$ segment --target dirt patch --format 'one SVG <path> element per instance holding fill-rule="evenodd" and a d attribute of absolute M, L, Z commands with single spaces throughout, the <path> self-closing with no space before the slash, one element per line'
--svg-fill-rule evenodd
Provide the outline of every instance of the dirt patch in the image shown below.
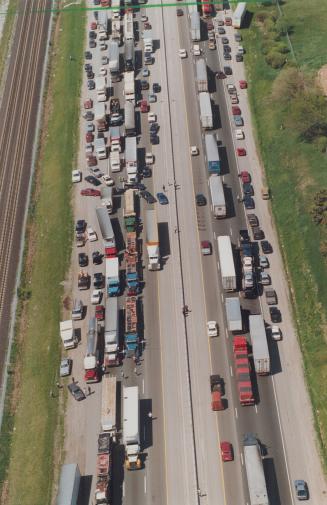
<path fill-rule="evenodd" d="M 318 84 L 321 88 L 322 89 L 325 96 L 327 96 L 327 65 L 324 65 L 318 72 L 317 78 Z"/>

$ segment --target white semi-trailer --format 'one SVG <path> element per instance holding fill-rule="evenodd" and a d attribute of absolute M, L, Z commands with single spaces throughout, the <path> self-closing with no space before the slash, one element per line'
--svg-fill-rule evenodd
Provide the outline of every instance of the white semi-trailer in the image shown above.
<path fill-rule="evenodd" d="M 148 270 L 160 270 L 160 254 L 159 247 L 158 226 L 156 212 L 155 210 L 146 210 L 146 244 L 149 262 L 148 263 Z"/>
<path fill-rule="evenodd" d="M 251 340 L 252 345 L 253 357 L 256 373 L 260 375 L 266 375 L 270 373 L 270 358 L 265 327 L 264 321 L 262 315 L 261 314 L 257 315 L 249 315 L 249 325 Z"/>
<path fill-rule="evenodd" d="M 244 457 L 247 479 L 251 505 L 269 505 L 268 495 L 267 490 L 261 454 L 260 447 L 258 441 L 254 435 L 247 433 L 245 436 L 243 441 Z"/>
<path fill-rule="evenodd" d="M 139 393 L 138 386 L 134 386 L 130 387 L 123 387 L 123 442 L 125 446 L 125 465 L 128 470 L 135 470 L 141 468 L 140 451 L 139 420 Z"/>
<path fill-rule="evenodd" d="M 235 270 L 233 254 L 230 237 L 228 236 L 219 236 L 218 239 L 219 264 L 221 273 L 222 283 L 224 290 L 229 291 L 234 291 L 236 288 L 236 274 Z"/>

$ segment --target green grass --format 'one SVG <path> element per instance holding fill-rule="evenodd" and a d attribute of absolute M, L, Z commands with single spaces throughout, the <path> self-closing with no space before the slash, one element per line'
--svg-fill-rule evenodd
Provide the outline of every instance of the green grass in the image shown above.
<path fill-rule="evenodd" d="M 54 47 L 55 55 L 49 78 L 50 87 L 48 97 L 51 102 L 47 141 L 41 150 L 35 195 L 36 204 L 32 204 L 29 221 L 32 252 L 32 267 L 29 275 L 25 275 L 23 288 L 28 286 L 32 293 L 26 307 L 23 343 L 16 360 L 16 365 L 20 371 L 19 399 L 14 419 L 14 431 L 11 438 L 11 455 L 8 472 L 8 505 L 43 505 L 50 503 L 55 463 L 59 459 L 54 447 L 54 437 L 59 420 L 59 410 L 58 399 L 49 397 L 51 389 L 56 393 L 56 378 L 61 351 L 59 332 L 60 310 L 63 291 L 61 284 L 70 265 L 72 230 L 72 213 L 70 204 L 71 172 L 76 149 L 79 114 L 79 100 L 83 55 L 83 37 L 85 22 L 85 14 L 61 13 L 59 39 Z M 69 55 L 73 55 L 74 61 L 69 61 Z"/>
<path fill-rule="evenodd" d="M 17 7 L 17 0 L 10 0 L 6 13 L 6 17 L 3 28 L 1 37 L 0 46 L 0 82 L 1 82 L 3 75 L 8 54 L 9 46 L 12 34 L 15 18 L 15 14 Z M 0 9 L 1 11 L 1 4 Z"/>
<path fill-rule="evenodd" d="M 327 186 L 326 156 L 318 151 L 314 145 L 301 143 L 295 133 L 286 128 L 290 105 L 284 107 L 271 100 L 272 84 L 278 73 L 266 64 L 261 50 L 263 39 L 262 33 L 253 21 L 250 29 L 242 30 L 247 55 L 245 59 L 249 83 L 249 95 L 255 123 L 257 140 L 265 167 L 267 179 L 273 194 L 272 205 L 287 269 L 293 289 L 295 318 L 300 342 L 304 357 L 305 371 L 312 400 L 318 437 L 321 443 L 322 458 L 327 469 L 327 390 L 325 386 L 327 377 L 327 345 L 326 341 L 327 291 L 327 265 L 319 250 L 320 228 L 314 224 L 309 212 L 315 192 Z M 327 3 L 316 0 L 312 0 L 309 10 L 306 0 L 287 0 L 282 8 L 287 20 L 292 26 L 291 40 L 298 63 L 304 72 L 317 71 L 322 65 L 327 63 L 325 28 L 327 20 Z M 249 10 L 255 12 L 256 6 L 248 5 Z"/>

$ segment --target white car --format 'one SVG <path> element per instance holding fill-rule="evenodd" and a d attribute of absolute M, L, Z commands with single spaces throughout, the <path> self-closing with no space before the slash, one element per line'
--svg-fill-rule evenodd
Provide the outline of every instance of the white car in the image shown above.
<path fill-rule="evenodd" d="M 87 143 L 85 146 L 85 153 L 88 154 L 92 153 L 93 151 L 93 144 L 91 143 Z"/>
<path fill-rule="evenodd" d="M 243 130 L 239 129 L 238 129 L 236 130 L 235 131 L 235 136 L 236 140 L 243 140 L 244 138 L 244 134 Z"/>
<path fill-rule="evenodd" d="M 193 45 L 193 52 L 194 56 L 200 56 L 201 54 L 201 50 L 199 45 Z"/>
<path fill-rule="evenodd" d="M 148 114 L 148 121 L 149 123 L 153 123 L 156 122 L 157 118 L 156 114 L 152 112 L 151 112 L 149 113 Z"/>
<path fill-rule="evenodd" d="M 252 257 L 248 256 L 244 256 L 246 257 L 243 257 L 243 266 L 244 272 L 252 272 L 253 264 Z"/>
<path fill-rule="evenodd" d="M 146 15 L 142 15 L 141 17 L 141 21 L 143 22 L 147 22 L 148 21 L 148 17 Z"/>
<path fill-rule="evenodd" d="M 244 275 L 244 288 L 252 288 L 254 286 L 254 282 L 253 273 L 251 272 L 245 272 Z"/>
<path fill-rule="evenodd" d="M 145 161 L 146 165 L 152 165 L 154 162 L 154 157 L 152 153 L 147 152 L 145 157 Z"/>
<path fill-rule="evenodd" d="M 279 327 L 275 325 L 274 324 L 271 328 L 271 336 L 273 340 L 278 341 L 282 339 L 282 335 L 281 331 Z"/>
<path fill-rule="evenodd" d="M 107 45 L 105 42 L 101 42 L 99 45 L 101 51 L 102 51 L 106 50 L 108 46 Z"/>
<path fill-rule="evenodd" d="M 88 227 L 87 230 L 88 239 L 90 242 L 97 241 L 97 235 L 95 231 L 92 229 L 94 228 Z"/>
<path fill-rule="evenodd" d="M 105 67 L 101 67 L 99 73 L 100 78 L 102 76 L 106 76 L 107 74 L 107 69 Z"/>
<path fill-rule="evenodd" d="M 91 304 L 97 305 L 100 304 L 102 298 L 102 294 L 103 294 L 101 290 L 97 289 L 96 289 L 92 291 L 91 298 Z"/>
<path fill-rule="evenodd" d="M 190 150 L 191 156 L 197 156 L 199 154 L 199 150 L 197 146 L 191 146 Z"/>
<path fill-rule="evenodd" d="M 82 174 L 80 170 L 73 170 L 72 173 L 72 182 L 75 183 L 81 182 L 82 178 Z"/>
<path fill-rule="evenodd" d="M 110 163 L 111 171 L 114 172 L 119 172 L 120 170 L 120 159 L 119 157 L 117 158 L 110 158 Z"/>
<path fill-rule="evenodd" d="M 108 175 L 103 175 L 102 178 L 101 177 L 103 183 L 108 186 L 113 186 L 115 184 L 113 179 Z"/>
<path fill-rule="evenodd" d="M 218 336 L 218 331 L 217 322 L 215 321 L 208 321 L 207 324 L 207 332 L 209 337 L 214 337 Z"/>
<path fill-rule="evenodd" d="M 269 274 L 265 272 L 261 272 L 260 275 L 260 281 L 262 285 L 270 285 L 271 283 L 271 279 Z"/>
<path fill-rule="evenodd" d="M 260 255 L 259 258 L 259 264 L 261 268 L 269 268 L 269 262 L 267 257 L 263 255 Z"/>
<path fill-rule="evenodd" d="M 187 51 L 184 49 L 179 49 L 178 53 L 181 59 L 187 58 Z"/>

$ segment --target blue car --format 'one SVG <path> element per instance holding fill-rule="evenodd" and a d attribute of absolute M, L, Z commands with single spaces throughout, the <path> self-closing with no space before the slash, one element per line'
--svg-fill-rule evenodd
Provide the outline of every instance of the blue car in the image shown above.
<path fill-rule="evenodd" d="M 168 199 L 164 193 L 160 192 L 161 193 L 157 193 L 157 195 L 156 195 L 159 202 L 159 204 L 164 205 L 169 204 Z"/>
<path fill-rule="evenodd" d="M 250 210 L 255 208 L 255 204 L 253 198 L 250 196 L 245 196 L 243 200 L 245 208 Z"/>

